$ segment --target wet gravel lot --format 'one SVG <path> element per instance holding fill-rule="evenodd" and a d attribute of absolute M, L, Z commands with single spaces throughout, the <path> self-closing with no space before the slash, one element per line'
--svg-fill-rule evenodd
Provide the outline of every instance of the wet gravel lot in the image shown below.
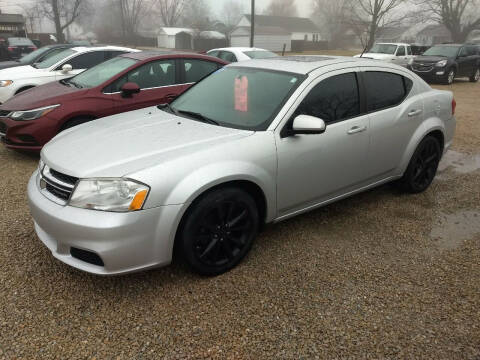
<path fill-rule="evenodd" d="M 195 359 L 212 358 L 227 359 L 402 358 L 480 359 L 480 115 L 479 108 L 480 84 L 458 82 L 452 87 L 457 100 L 457 134 L 454 146 L 442 162 L 440 172 L 432 187 L 424 195 L 404 195 L 388 185 L 285 222 L 267 227 L 244 262 L 230 273 L 214 278 L 203 278 L 192 274 L 181 264 L 130 276 L 103 278 L 82 273 L 56 261 L 36 237 L 28 211 L 25 188 L 29 177 L 37 164 L 39 158 L 0 149 L 0 358 L 119 359 Z"/>

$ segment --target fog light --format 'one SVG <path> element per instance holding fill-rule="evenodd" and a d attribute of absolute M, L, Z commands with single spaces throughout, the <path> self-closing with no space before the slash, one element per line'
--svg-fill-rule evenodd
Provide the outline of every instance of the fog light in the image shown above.
<path fill-rule="evenodd" d="M 440 72 L 436 72 L 436 75 L 443 75 L 446 73 L 443 71 L 438 71 Z"/>

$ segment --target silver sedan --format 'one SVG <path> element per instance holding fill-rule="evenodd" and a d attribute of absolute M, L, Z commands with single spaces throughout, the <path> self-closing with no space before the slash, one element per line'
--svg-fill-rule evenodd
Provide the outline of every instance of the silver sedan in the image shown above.
<path fill-rule="evenodd" d="M 197 84 L 172 103 L 109 117 L 62 132 L 43 148 L 40 164 L 28 184 L 28 198 L 38 237 L 58 259 L 78 269 L 97 274 L 121 274 L 170 264 L 175 245 L 193 270 L 204 275 L 219 275 L 237 265 L 248 252 L 262 224 L 280 221 L 394 180 L 407 192 L 416 193 L 426 190 L 433 180 L 441 157 L 452 143 L 455 127 L 455 102 L 451 92 L 434 90 L 412 72 L 397 66 L 364 59 L 321 57 L 286 57 L 274 59 L 249 61 L 227 66 Z"/>

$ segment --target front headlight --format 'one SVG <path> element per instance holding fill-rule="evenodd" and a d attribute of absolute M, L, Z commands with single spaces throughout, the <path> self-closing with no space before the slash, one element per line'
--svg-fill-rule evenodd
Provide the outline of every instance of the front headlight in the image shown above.
<path fill-rule="evenodd" d="M 59 106 L 61 105 L 59 104 L 55 105 L 53 105 L 35 109 L 23 111 L 14 111 L 8 116 L 14 120 L 21 121 L 25 121 L 34 120 L 39 118 L 47 114 L 52 111 Z"/>
<path fill-rule="evenodd" d="M 84 179 L 79 181 L 69 201 L 69 205 L 75 207 L 105 211 L 120 212 L 124 212 L 141 210 L 147 197 L 150 188 L 146 185 L 131 180 L 120 178 L 100 178 L 98 179 Z"/>
<path fill-rule="evenodd" d="M 14 83 L 13 82 L 12 80 L 11 80 L 0 80 L 0 87 L 6 87 Z"/>
<path fill-rule="evenodd" d="M 437 67 L 445 67 L 447 65 L 448 61 L 449 60 L 442 60 L 438 62 L 434 65 Z"/>
<path fill-rule="evenodd" d="M 45 164 L 44 163 L 41 159 L 39 160 L 38 169 L 39 173 L 41 174 L 43 170 Z"/>

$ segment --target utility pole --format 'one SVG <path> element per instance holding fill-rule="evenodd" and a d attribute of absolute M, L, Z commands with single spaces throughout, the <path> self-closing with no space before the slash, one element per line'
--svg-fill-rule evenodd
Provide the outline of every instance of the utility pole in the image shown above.
<path fill-rule="evenodd" d="M 254 47 L 254 43 L 255 25 L 255 0 L 251 0 L 251 26 L 250 43 L 250 47 Z"/>

